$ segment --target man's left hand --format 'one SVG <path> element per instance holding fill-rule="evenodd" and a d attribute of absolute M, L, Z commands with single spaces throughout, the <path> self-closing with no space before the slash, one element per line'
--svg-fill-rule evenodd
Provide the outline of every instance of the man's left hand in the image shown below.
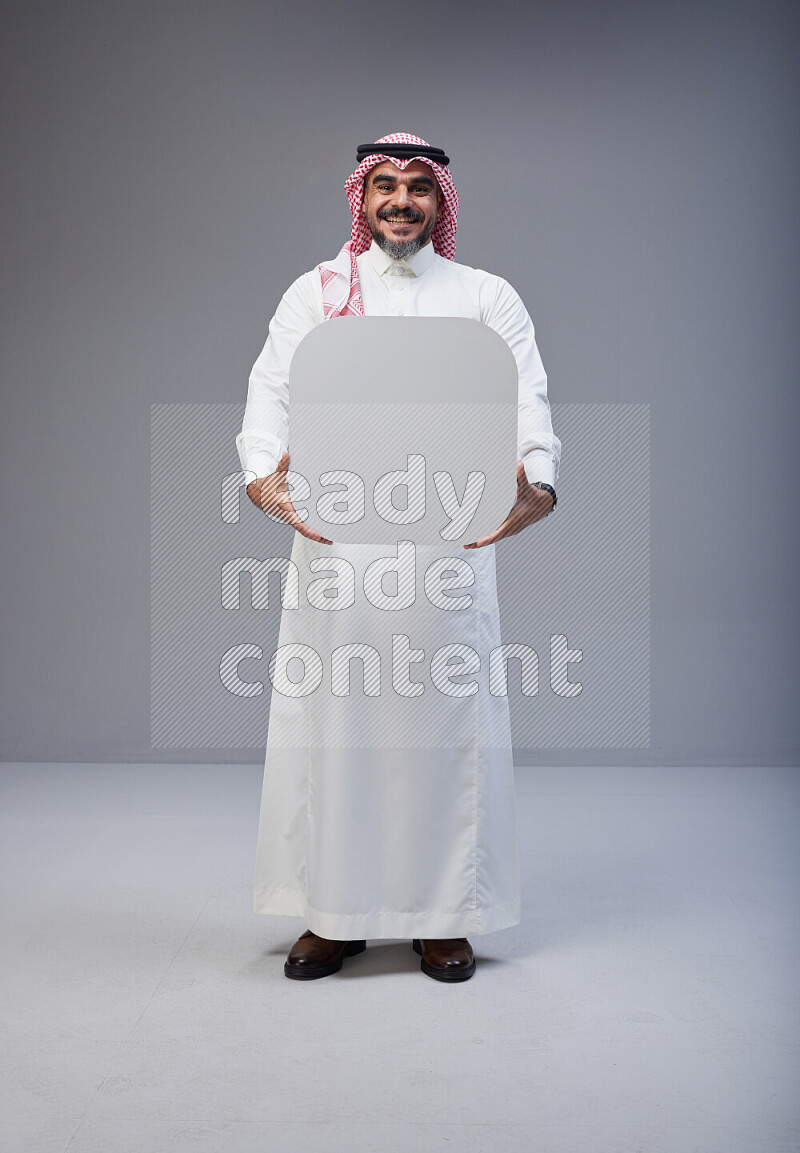
<path fill-rule="evenodd" d="M 517 496 L 515 504 L 504 522 L 494 533 L 471 544 L 462 547 L 469 549 L 482 547 L 495 542 L 505 537 L 516 535 L 532 524 L 544 518 L 553 508 L 553 496 L 545 490 L 534 487 L 527 479 L 523 463 L 519 462 L 517 468 Z"/>

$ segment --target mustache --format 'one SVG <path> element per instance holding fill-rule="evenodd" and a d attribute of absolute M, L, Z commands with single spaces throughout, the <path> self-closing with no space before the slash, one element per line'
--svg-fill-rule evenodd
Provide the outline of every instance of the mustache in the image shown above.
<path fill-rule="evenodd" d="M 412 208 L 407 208 L 398 210 L 387 208 L 378 211 L 377 215 L 379 219 L 385 219 L 389 217 L 399 217 L 406 220 L 410 223 L 421 222 L 424 218 L 424 214 L 419 211 Z"/>

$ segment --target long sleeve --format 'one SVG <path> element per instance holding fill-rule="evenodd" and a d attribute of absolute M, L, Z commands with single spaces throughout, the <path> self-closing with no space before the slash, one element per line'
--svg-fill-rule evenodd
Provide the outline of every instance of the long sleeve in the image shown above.
<path fill-rule="evenodd" d="M 513 352 L 517 362 L 519 379 L 518 458 L 524 465 L 528 482 L 541 481 L 553 485 L 558 476 L 561 454 L 561 442 L 553 431 L 550 406 L 547 393 L 547 378 L 536 343 L 533 323 L 516 291 L 502 278 L 493 278 L 498 286 L 493 300 L 482 319 L 503 337 Z"/>
<path fill-rule="evenodd" d="M 236 438 L 236 446 L 242 469 L 255 473 L 256 477 L 264 477 L 274 472 L 283 453 L 288 448 L 289 428 L 289 370 L 294 352 L 303 337 L 322 320 L 321 303 L 316 300 L 314 276 L 319 281 L 318 273 L 310 272 L 299 277 L 284 294 L 269 325 L 269 334 L 249 377 L 247 402 L 241 432 Z"/>

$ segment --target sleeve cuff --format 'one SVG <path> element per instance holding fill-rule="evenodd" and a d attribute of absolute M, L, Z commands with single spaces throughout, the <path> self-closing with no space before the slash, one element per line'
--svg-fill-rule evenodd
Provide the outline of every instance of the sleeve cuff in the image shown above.
<path fill-rule="evenodd" d="M 248 447 L 246 434 L 240 433 L 236 438 L 236 446 L 242 470 L 253 472 L 257 478 L 263 478 L 275 472 L 279 461 L 284 451 L 282 444 L 275 437 L 275 446 L 273 450 L 268 450 L 262 446 L 258 448 Z"/>
<path fill-rule="evenodd" d="M 546 454 L 532 453 L 523 461 L 526 476 L 529 483 L 542 482 L 555 487 L 555 468 L 551 457 Z"/>

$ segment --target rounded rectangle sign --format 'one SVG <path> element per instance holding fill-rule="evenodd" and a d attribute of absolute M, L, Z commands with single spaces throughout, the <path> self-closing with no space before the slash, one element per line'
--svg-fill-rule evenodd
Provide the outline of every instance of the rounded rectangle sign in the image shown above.
<path fill-rule="evenodd" d="M 471 543 L 502 525 L 516 499 L 518 375 L 514 355 L 500 335 L 475 319 L 452 317 L 347 317 L 329 319 L 309 332 L 296 349 L 290 369 L 290 496 L 301 517 L 323 537 L 346 544 L 381 544 L 407 540 L 422 545 Z"/>

